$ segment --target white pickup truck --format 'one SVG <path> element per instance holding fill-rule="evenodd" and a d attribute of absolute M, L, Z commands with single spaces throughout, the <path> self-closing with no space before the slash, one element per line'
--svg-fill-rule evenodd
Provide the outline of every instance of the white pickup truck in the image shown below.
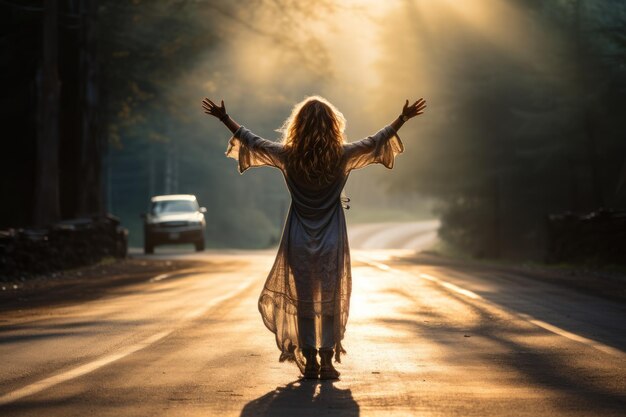
<path fill-rule="evenodd" d="M 205 230 L 206 226 L 204 214 L 207 209 L 199 206 L 196 197 L 189 194 L 178 194 L 174 195 L 167 195 L 155 196 L 151 198 L 149 212 L 141 214 L 144 221 L 144 253 L 149 254 L 154 253 L 154 247 L 158 245 L 190 243 L 195 245 L 196 251 L 203 251 L 205 246 Z"/>

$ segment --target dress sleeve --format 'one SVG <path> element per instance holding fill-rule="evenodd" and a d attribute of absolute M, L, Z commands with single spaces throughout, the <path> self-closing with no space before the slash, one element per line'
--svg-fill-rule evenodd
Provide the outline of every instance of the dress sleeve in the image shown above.
<path fill-rule="evenodd" d="M 404 147 L 399 137 L 394 129 L 390 126 L 386 126 L 375 134 L 364 139 L 344 145 L 344 156 L 346 159 L 346 170 L 359 169 L 371 164 L 378 163 L 382 164 L 389 169 L 393 168 L 395 157 L 404 151 Z"/>
<path fill-rule="evenodd" d="M 242 125 L 233 135 L 229 141 L 227 149 L 225 153 L 227 157 L 238 160 L 238 170 L 241 174 L 251 167 L 270 166 L 282 169 L 283 165 L 283 157 L 284 153 L 282 144 L 261 138 Z"/>

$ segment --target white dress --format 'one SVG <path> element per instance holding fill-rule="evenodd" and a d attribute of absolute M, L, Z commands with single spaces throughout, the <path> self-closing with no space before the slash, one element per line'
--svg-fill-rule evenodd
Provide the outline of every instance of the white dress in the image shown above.
<path fill-rule="evenodd" d="M 341 344 L 344 334 L 348 317 L 351 288 L 351 276 L 350 255 L 342 197 L 342 192 L 351 170 L 361 168 L 374 163 L 379 163 L 390 169 L 393 167 L 395 156 L 403 152 L 403 144 L 392 127 L 386 126 L 375 134 L 359 141 L 343 144 L 344 152 L 341 161 L 342 175 L 338 175 L 334 182 L 324 187 L 311 187 L 286 172 L 285 163 L 286 154 L 282 144 L 261 138 L 242 126 L 234 134 L 229 142 L 226 155 L 238 160 L 240 174 L 252 167 L 271 166 L 281 170 L 291 197 L 291 203 L 284 227 L 276 258 L 259 298 L 258 307 L 266 327 L 275 334 L 277 345 L 281 352 L 280 361 L 295 360 L 301 368 L 304 362 L 298 340 L 298 316 L 310 318 L 325 316 L 334 316 L 334 327 L 335 357 L 338 362 L 341 354 L 345 352 Z"/>

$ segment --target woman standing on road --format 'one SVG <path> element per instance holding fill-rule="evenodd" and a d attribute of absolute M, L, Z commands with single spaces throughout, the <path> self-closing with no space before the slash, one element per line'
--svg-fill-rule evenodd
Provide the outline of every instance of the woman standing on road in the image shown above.
<path fill-rule="evenodd" d="M 240 174 L 251 167 L 270 166 L 281 169 L 292 200 L 285 224 L 277 256 L 260 296 L 258 306 L 266 327 L 274 333 L 278 347 L 281 351 L 280 361 L 295 360 L 305 378 L 335 379 L 340 376 L 332 363 L 333 353 L 337 362 L 345 351 L 341 345 L 348 317 L 351 288 L 350 256 L 343 206 L 342 192 L 350 171 L 378 162 L 391 170 L 395 156 L 403 152 L 403 145 L 396 133 L 407 120 L 423 113 L 426 106 L 423 98 L 410 105 L 407 99 L 400 115 L 388 126 L 371 136 L 356 142 L 346 143 L 344 139 L 345 118 L 335 107 L 322 97 L 315 96 L 307 98 L 295 106 L 290 116 L 284 123 L 282 144 L 261 138 L 236 122 L 228 115 L 223 100 L 219 106 L 207 98 L 203 100 L 204 111 L 220 120 L 233 133 L 225 155 L 238 160 Z M 318 347 L 321 365 L 317 362 Z"/>

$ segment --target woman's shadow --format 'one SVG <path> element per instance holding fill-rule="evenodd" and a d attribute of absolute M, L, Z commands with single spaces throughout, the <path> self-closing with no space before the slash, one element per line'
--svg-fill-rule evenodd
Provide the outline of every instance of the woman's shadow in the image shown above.
<path fill-rule="evenodd" d="M 278 388 L 246 404 L 241 413 L 240 417 L 265 416 L 296 416 L 300 417 L 325 415 L 354 417 L 359 416 L 359 405 L 354 401 L 350 389 L 339 389 L 334 386 L 332 381 L 326 381 L 301 379 Z"/>

